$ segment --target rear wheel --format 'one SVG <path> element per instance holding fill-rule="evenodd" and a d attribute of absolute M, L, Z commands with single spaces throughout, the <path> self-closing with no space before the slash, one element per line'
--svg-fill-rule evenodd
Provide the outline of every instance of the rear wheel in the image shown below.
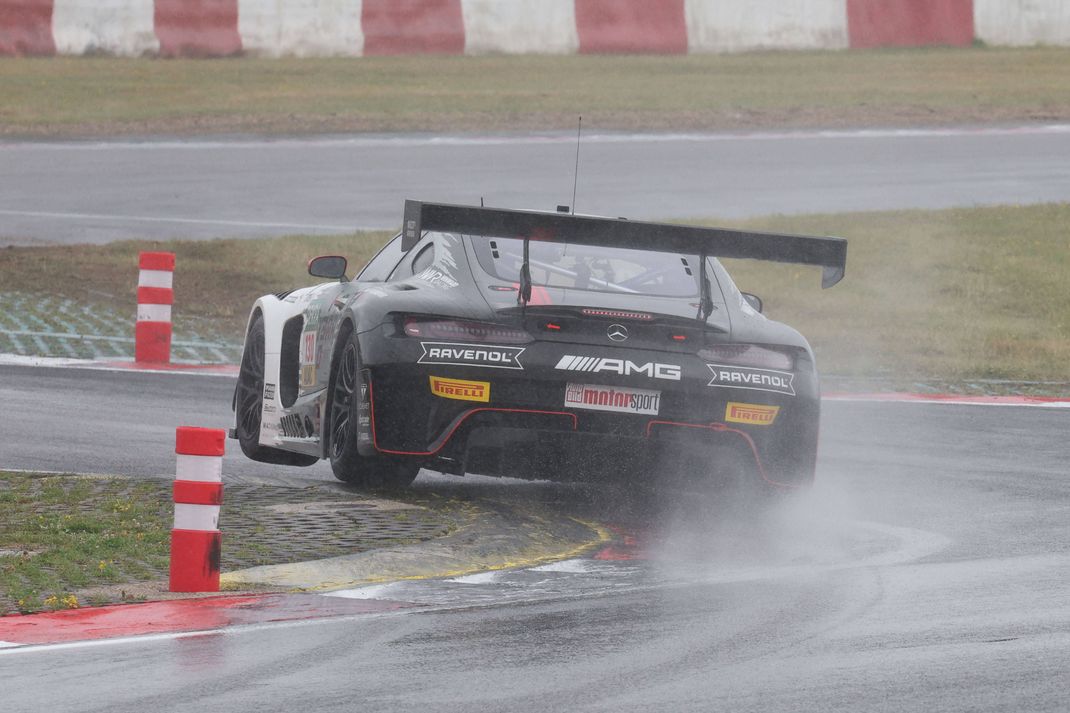
<path fill-rule="evenodd" d="M 265 355 L 265 335 L 262 315 L 257 314 L 250 328 L 243 353 L 235 396 L 235 409 L 237 416 L 236 434 L 243 453 L 251 459 L 260 462 L 285 465 L 308 466 L 318 461 L 317 457 L 284 451 L 259 444 L 263 403 Z"/>
<path fill-rule="evenodd" d="M 363 456 L 357 450 L 360 400 L 362 387 L 361 366 L 356 335 L 351 332 L 345 339 L 340 340 L 341 350 L 336 357 L 330 384 L 329 421 L 329 439 L 328 454 L 334 474 L 338 479 L 364 489 L 402 489 L 411 484 L 418 474 L 419 465 L 413 462 L 384 456 Z"/>

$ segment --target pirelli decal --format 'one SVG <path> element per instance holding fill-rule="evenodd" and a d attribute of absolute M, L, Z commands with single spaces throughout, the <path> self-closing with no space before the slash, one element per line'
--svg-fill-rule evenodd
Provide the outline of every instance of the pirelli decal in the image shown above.
<path fill-rule="evenodd" d="M 794 374 L 790 372 L 752 368 L 728 365 L 707 364 L 713 375 L 708 386 L 715 387 L 737 388 L 778 393 L 795 397 L 795 391 L 793 385 Z"/>
<path fill-rule="evenodd" d="M 762 426 L 769 426 L 773 424 L 780 410 L 779 406 L 760 405 L 734 402 L 730 402 L 726 405 L 725 422 Z"/>
<path fill-rule="evenodd" d="M 422 364 L 436 364 L 455 365 L 523 370 L 519 357 L 525 351 L 525 347 L 515 347 L 491 345 L 426 342 L 421 342 L 423 353 L 417 363 Z"/>
<path fill-rule="evenodd" d="M 490 394 L 490 383 L 482 381 L 472 381 L 429 376 L 431 392 L 439 397 L 467 401 L 488 402 Z"/>

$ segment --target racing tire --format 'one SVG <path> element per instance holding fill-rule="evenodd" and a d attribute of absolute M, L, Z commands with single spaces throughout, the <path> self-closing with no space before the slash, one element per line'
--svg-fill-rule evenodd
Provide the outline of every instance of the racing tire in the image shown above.
<path fill-rule="evenodd" d="M 361 390 L 361 363 L 356 333 L 351 330 L 339 340 L 329 385 L 328 419 L 328 455 L 334 475 L 340 480 L 365 490 L 397 490 L 406 488 L 414 481 L 419 471 L 419 463 L 385 456 L 363 456 L 358 451 L 358 424 L 359 394 Z"/>
<path fill-rule="evenodd" d="M 262 315 L 257 314 L 249 330 L 244 349 L 235 393 L 236 435 L 243 453 L 254 461 L 278 465 L 309 466 L 319 461 L 317 457 L 280 450 L 259 444 L 263 404 L 265 353 L 265 333 Z"/>

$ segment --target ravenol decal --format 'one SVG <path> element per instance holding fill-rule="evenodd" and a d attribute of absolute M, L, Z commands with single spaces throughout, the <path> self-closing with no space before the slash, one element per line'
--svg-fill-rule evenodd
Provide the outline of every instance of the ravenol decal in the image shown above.
<path fill-rule="evenodd" d="M 680 365 L 649 362 L 641 365 L 628 360 L 621 359 L 564 355 L 554 369 L 595 373 L 610 372 L 625 376 L 640 374 L 652 378 L 677 381 L 681 380 L 681 369 Z"/>
<path fill-rule="evenodd" d="M 773 424 L 780 410 L 779 406 L 760 405 L 734 402 L 727 402 L 725 417 L 726 422 L 763 426 L 769 426 Z"/>
<path fill-rule="evenodd" d="M 472 381 L 429 376 L 431 392 L 440 397 L 467 401 L 488 402 L 490 394 L 490 382 Z"/>
<path fill-rule="evenodd" d="M 793 385 L 794 374 L 789 372 L 751 368 L 727 365 L 707 364 L 713 375 L 708 386 L 748 389 L 778 393 L 794 396 L 795 392 Z"/>
<path fill-rule="evenodd" d="M 443 364 L 523 370 L 519 357 L 526 349 L 521 347 L 430 342 L 420 342 L 424 352 L 418 360 L 418 364 Z"/>
<path fill-rule="evenodd" d="M 602 385 L 578 384 L 568 383 L 566 387 L 564 405 L 573 408 L 624 413 L 655 415 L 659 414 L 661 392 L 657 391 L 622 387 L 613 387 Z"/>

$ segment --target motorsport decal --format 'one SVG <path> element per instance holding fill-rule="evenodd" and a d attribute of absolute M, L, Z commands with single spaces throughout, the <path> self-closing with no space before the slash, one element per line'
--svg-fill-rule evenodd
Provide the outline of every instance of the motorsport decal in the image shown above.
<path fill-rule="evenodd" d="M 573 408 L 624 413 L 655 415 L 659 414 L 661 392 L 657 391 L 622 387 L 567 383 L 565 391 L 564 406 Z"/>
<path fill-rule="evenodd" d="M 467 401 L 488 402 L 490 394 L 490 382 L 472 381 L 429 376 L 431 392 L 440 397 Z"/>
<path fill-rule="evenodd" d="M 358 443 L 367 445 L 373 443 L 370 414 L 371 414 L 370 397 L 368 385 L 370 378 L 370 370 L 362 370 L 361 374 L 360 395 L 357 405 L 358 417 L 357 439 Z"/>
<path fill-rule="evenodd" d="M 681 380 L 681 366 L 673 364 L 666 364 L 651 362 L 640 365 L 628 360 L 606 358 L 565 355 L 558 362 L 554 369 L 595 373 L 609 372 L 625 376 L 640 374 L 652 378 L 677 381 Z"/>
<path fill-rule="evenodd" d="M 708 386 L 734 388 L 739 388 L 778 393 L 795 396 L 793 385 L 794 374 L 789 372 L 725 365 L 707 364 L 713 375 Z"/>
<path fill-rule="evenodd" d="M 423 364 L 445 364 L 523 370 L 519 357 L 525 351 L 525 347 L 516 347 L 431 342 L 421 342 L 423 353 L 416 363 Z"/>
<path fill-rule="evenodd" d="M 725 417 L 726 422 L 763 426 L 769 426 L 773 424 L 780 409 L 779 406 L 760 405 L 734 402 L 727 402 Z"/>
<path fill-rule="evenodd" d="M 267 401 L 273 401 L 275 396 L 275 391 L 276 387 L 275 384 L 265 383 L 263 395 L 263 399 Z"/>

